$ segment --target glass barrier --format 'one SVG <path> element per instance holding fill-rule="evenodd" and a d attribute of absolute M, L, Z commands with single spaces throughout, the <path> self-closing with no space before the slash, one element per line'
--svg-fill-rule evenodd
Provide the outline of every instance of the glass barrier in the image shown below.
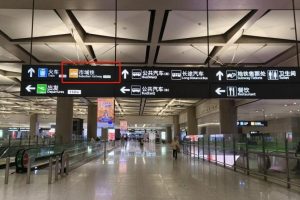
<path fill-rule="evenodd" d="M 200 159 L 206 160 L 210 162 L 218 164 L 249 175 L 254 175 L 263 179 L 285 185 L 288 187 L 300 187 L 300 138 L 291 138 L 280 135 L 274 136 L 266 135 L 260 134 L 262 135 L 249 136 L 240 134 L 236 135 L 230 134 L 212 134 L 210 135 L 203 135 L 203 137 L 199 137 L 197 142 L 183 141 L 183 153 L 189 156 Z"/>

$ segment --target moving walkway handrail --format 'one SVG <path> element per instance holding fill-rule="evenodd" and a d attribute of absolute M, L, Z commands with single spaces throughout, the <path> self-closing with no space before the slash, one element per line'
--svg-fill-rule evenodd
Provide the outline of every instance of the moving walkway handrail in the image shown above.
<path fill-rule="evenodd" d="M 37 150 L 42 148 L 25 148 L 27 149 L 22 149 L 17 151 L 15 158 L 16 172 L 18 173 L 22 173 L 26 172 L 27 167 L 25 166 L 28 162 L 29 159 L 39 160 L 46 159 L 52 156 L 62 156 L 64 152 L 64 149 L 63 149 L 57 153 L 54 152 L 47 155 L 39 156 L 31 154 L 31 156 L 29 151 L 32 150 Z M 54 148 L 56 147 L 52 147 L 50 148 Z M 43 148 L 45 148 L 44 146 Z"/>
<path fill-rule="evenodd" d="M 6 147 L 2 154 L 0 155 L 0 159 L 3 158 L 3 157 L 7 152 L 9 149 L 9 147 Z"/>

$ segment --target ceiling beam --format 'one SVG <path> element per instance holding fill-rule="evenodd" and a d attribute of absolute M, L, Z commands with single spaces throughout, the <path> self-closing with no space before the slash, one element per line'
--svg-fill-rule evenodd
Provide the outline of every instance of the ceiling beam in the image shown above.
<path fill-rule="evenodd" d="M 277 56 L 266 63 L 267 66 L 277 66 L 281 64 L 281 63 L 290 59 L 297 56 L 296 46 L 295 45 L 293 46 L 282 53 L 278 55 Z"/>
<path fill-rule="evenodd" d="M 5 70 L 0 69 L 0 75 L 4 76 L 8 78 L 15 77 L 21 77 L 21 73 L 15 72 L 13 72 Z"/>
<path fill-rule="evenodd" d="M 33 37 L 33 44 L 48 44 L 55 43 L 53 44 L 65 43 L 69 43 L 73 44 L 76 42 L 71 34 L 65 34 L 61 35 L 58 35 L 38 37 Z M 166 40 L 158 42 L 157 41 L 157 45 L 164 45 L 168 46 L 169 45 L 173 46 L 176 45 L 181 46 L 179 45 L 202 44 L 207 44 L 207 37 L 197 37 L 195 38 L 188 38 L 182 39 Z M 86 33 L 84 35 L 83 42 L 85 45 L 102 44 L 115 44 L 114 37 L 98 35 Z M 118 44 L 125 45 L 142 45 L 146 46 L 151 44 L 150 42 L 142 40 L 131 39 L 125 38 L 117 38 Z M 215 36 L 210 36 L 210 43 L 215 46 L 218 45 L 225 45 L 226 43 L 225 39 L 223 35 L 217 35 Z M 18 39 L 10 39 L 10 43 L 15 45 L 20 44 L 27 44 L 31 42 L 31 38 L 22 38 Z M 254 43 L 256 41 L 251 41 Z"/>
<path fill-rule="evenodd" d="M 33 43 L 36 44 L 53 43 L 75 43 L 75 41 L 71 34 L 64 34 L 62 35 L 54 35 L 50 36 L 34 37 L 32 40 Z M 13 44 L 26 44 L 31 42 L 31 38 L 21 38 L 19 39 L 12 39 L 9 41 Z"/>
<path fill-rule="evenodd" d="M 256 45 L 257 44 L 268 44 L 268 46 L 272 45 L 273 44 L 277 46 L 280 45 L 292 45 L 296 44 L 296 41 L 294 40 L 285 39 L 275 38 L 261 37 L 257 36 L 243 35 L 243 36 L 239 38 L 236 42 L 236 43 L 243 44 L 251 45 L 252 44 Z"/>
<path fill-rule="evenodd" d="M 102 43 L 114 44 L 115 43 L 115 39 L 114 37 L 106 36 L 91 34 L 87 33 L 85 37 L 85 41 L 83 41 L 87 44 L 91 44 Z M 117 38 L 117 43 L 120 44 L 138 44 L 147 45 L 150 44 L 146 41 L 142 40 L 131 39 L 125 38 Z"/>
<path fill-rule="evenodd" d="M 243 34 L 244 30 L 250 27 L 251 26 L 265 14 L 268 10 L 269 9 L 261 9 L 259 10 L 253 10 L 251 11 L 245 16 L 236 24 L 230 29 L 225 33 L 226 43 L 222 48 L 218 49 L 218 52 L 215 52 L 213 56 L 213 59 L 210 59 L 210 64 L 214 64 L 215 62 L 215 60 L 219 60 L 219 58 L 223 52 L 227 50 L 240 39 Z M 219 61 L 222 62 L 222 60 Z"/>
<path fill-rule="evenodd" d="M 158 44 L 160 40 L 160 36 L 162 29 L 163 24 L 165 16 L 165 10 L 156 10 L 155 15 L 152 32 L 150 47 L 148 59 L 148 66 L 152 66 L 154 65 L 157 53 L 157 50 Z"/>
<path fill-rule="evenodd" d="M 81 50 L 87 61 L 90 61 L 95 59 L 95 57 L 93 57 L 93 53 L 90 48 L 88 48 L 84 43 L 84 39 L 85 41 L 86 34 L 84 30 L 76 18 L 71 11 L 69 11 L 62 9 L 56 9 L 55 11 L 57 14 L 61 19 L 71 33 L 75 41 L 79 46 Z"/>
<path fill-rule="evenodd" d="M 26 63 L 30 63 L 30 54 L 25 50 L 18 45 L 13 44 L 10 40 L 11 40 L 7 35 L 0 30 L 0 41 L 1 47 L 7 51 L 15 56 L 22 61 Z M 38 62 L 38 61 L 33 55 L 32 60 L 32 64 L 37 64 Z"/>
<path fill-rule="evenodd" d="M 179 0 L 175 1 L 171 0 L 122 0 L 118 2 L 118 6 L 119 10 L 155 10 L 160 9 L 164 10 L 168 9 L 175 10 L 205 10 L 207 0 Z M 84 2 L 81 0 L 36 0 L 35 7 L 37 9 L 76 9 L 85 10 L 83 9 L 92 10 L 114 10 L 115 6 L 114 1 L 110 0 L 85 0 Z M 229 0 L 209 0 L 210 9 L 221 10 L 228 9 L 226 10 L 239 9 L 257 9 L 267 7 L 270 9 L 292 9 L 291 2 L 287 2 L 282 0 L 241 0 L 233 2 Z M 31 9 L 32 5 L 32 0 L 10 0 L 8 1 L 0 1 L 0 7 L 10 9 Z M 296 4 L 297 10 L 300 6 L 300 5 Z"/>
<path fill-rule="evenodd" d="M 160 41 L 161 46 L 162 45 L 167 44 L 167 45 L 172 44 L 189 44 L 187 45 L 194 44 L 207 44 L 207 37 L 205 36 L 202 37 L 188 38 L 181 39 L 167 40 Z M 216 35 L 212 36 L 209 36 L 209 38 L 210 44 L 217 45 L 219 44 L 222 45 L 226 44 L 226 41 L 224 35 Z"/>

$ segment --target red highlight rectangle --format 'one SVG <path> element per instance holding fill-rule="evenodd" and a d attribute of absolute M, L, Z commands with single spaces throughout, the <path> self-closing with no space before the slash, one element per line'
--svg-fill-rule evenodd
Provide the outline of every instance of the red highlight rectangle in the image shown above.
<path fill-rule="evenodd" d="M 64 84 L 121 84 L 122 79 L 121 75 L 122 65 L 120 61 L 62 61 L 61 64 L 61 83 Z M 118 77 L 118 81 L 80 81 L 64 81 L 64 76 L 63 78 L 64 72 L 64 65 L 66 65 L 67 64 L 77 65 L 94 64 L 109 64 L 118 65 L 118 73 L 119 71 Z"/>

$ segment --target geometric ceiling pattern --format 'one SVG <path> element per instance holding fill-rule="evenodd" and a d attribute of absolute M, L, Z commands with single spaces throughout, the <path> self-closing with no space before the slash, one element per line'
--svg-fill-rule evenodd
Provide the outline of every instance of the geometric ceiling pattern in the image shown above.
<path fill-rule="evenodd" d="M 126 65 L 151 66 L 198 66 L 202 67 L 235 66 L 297 66 L 297 59 L 296 38 L 300 39 L 300 0 L 295 0 L 295 17 L 291 1 L 273 0 L 243 0 L 221 1 L 213 0 L 209 1 L 209 13 L 206 12 L 206 0 L 190 0 L 180 1 L 158 0 L 149 1 L 141 0 L 135 3 L 129 0 L 123 0 L 118 3 L 116 43 L 115 47 L 115 22 L 114 1 L 109 0 L 87 1 L 76 0 L 72 1 L 63 0 L 59 1 L 42 0 L 36 2 L 33 32 L 32 64 L 58 64 L 62 60 L 114 60 L 116 47 L 116 58 Z M 41 98 L 19 97 L 19 91 L 20 75 L 22 64 L 29 63 L 31 35 L 31 0 L 15 1 L 0 1 L 0 97 L 2 105 L 0 113 L 12 113 L 33 112 L 33 104 L 37 107 L 37 111 L 48 113 L 55 112 L 51 105 L 55 105 L 56 98 Z M 174 115 L 190 105 L 195 105 L 199 100 L 159 99 L 133 99 L 117 98 L 118 115 Z M 81 107 L 90 102 L 95 102 L 95 98 L 76 99 L 75 113 L 82 114 L 86 111 Z"/>

